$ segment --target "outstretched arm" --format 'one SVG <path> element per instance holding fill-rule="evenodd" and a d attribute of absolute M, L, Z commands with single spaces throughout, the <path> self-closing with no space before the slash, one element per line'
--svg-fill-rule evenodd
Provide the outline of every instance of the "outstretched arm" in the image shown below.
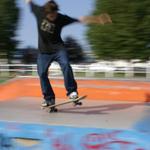
<path fill-rule="evenodd" d="M 81 23 L 86 24 L 99 24 L 104 25 L 105 24 L 112 23 L 111 17 L 106 13 L 103 13 L 103 14 L 96 16 L 90 16 L 80 17 L 79 20 Z"/>
<path fill-rule="evenodd" d="M 30 6 L 31 10 L 36 17 L 39 16 L 39 15 L 41 11 L 41 8 L 43 7 L 41 7 L 36 4 L 31 1 L 33 0 L 26 0 L 24 1 L 28 4 L 30 4 Z"/>

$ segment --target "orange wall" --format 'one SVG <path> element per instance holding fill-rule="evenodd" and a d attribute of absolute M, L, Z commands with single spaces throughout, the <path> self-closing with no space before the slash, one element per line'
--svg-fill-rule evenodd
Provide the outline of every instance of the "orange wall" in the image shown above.
<path fill-rule="evenodd" d="M 88 95 L 88 100 L 111 100 L 126 101 L 145 102 L 150 101 L 150 83 L 148 82 L 128 81 L 122 81 L 102 80 L 78 80 L 79 94 L 82 95 Z M 0 85 L 0 100 L 8 100 L 15 99 L 19 97 L 42 97 L 41 92 L 39 81 L 37 78 L 19 78 L 6 83 Z M 55 92 L 58 99 L 66 99 L 66 92 L 63 84 L 63 80 L 52 80 L 51 82 Z"/>

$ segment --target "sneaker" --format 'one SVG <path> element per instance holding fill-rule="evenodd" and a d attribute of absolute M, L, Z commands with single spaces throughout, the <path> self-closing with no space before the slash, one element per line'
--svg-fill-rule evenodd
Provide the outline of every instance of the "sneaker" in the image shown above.
<path fill-rule="evenodd" d="M 77 92 L 73 92 L 69 94 L 69 99 L 73 100 L 78 98 L 78 93 Z"/>
<path fill-rule="evenodd" d="M 55 104 L 55 100 L 48 101 L 44 100 L 43 100 L 41 104 L 42 107 L 47 107 L 51 105 L 54 105 Z"/>

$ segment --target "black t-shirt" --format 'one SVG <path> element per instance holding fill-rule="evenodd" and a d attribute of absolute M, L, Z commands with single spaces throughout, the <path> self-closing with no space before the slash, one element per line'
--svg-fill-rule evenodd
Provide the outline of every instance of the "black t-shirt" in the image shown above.
<path fill-rule="evenodd" d="M 38 38 L 39 36 L 38 42 L 38 46 L 41 53 L 50 53 L 54 52 L 58 49 L 63 48 L 64 44 L 62 39 L 61 36 L 61 32 L 63 27 L 72 23 L 77 22 L 78 22 L 78 20 L 70 17 L 66 15 L 64 15 L 60 13 L 58 13 L 58 15 L 55 21 L 49 21 L 46 17 L 45 13 L 44 12 L 44 8 L 37 5 L 32 2 L 30 4 L 32 12 L 33 12 L 35 16 L 37 21 L 38 31 Z"/>

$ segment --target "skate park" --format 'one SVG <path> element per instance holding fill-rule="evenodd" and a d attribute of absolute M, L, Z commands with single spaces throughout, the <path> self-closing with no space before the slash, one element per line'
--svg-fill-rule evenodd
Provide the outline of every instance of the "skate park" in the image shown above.
<path fill-rule="evenodd" d="M 81 78 L 77 79 L 80 95 L 87 95 L 87 98 L 82 101 L 84 105 L 75 107 L 71 104 L 60 106 L 57 113 L 50 113 L 46 110 L 41 110 L 40 106 L 42 98 L 39 80 L 37 76 L 32 77 L 30 76 L 19 76 L 1 84 L 0 87 L 0 109 L 1 113 L 0 114 L 1 126 L 14 134 L 10 135 L 19 137 L 15 140 L 21 148 L 37 149 L 45 146 L 45 150 L 49 146 L 46 140 L 49 138 L 56 138 L 51 145 L 54 149 L 60 148 L 54 145 L 56 139 L 60 142 L 61 148 L 65 145 L 72 146 L 76 149 L 76 143 L 79 144 L 81 149 L 86 146 L 81 146 L 85 141 L 81 144 L 77 139 L 83 140 L 87 134 L 86 144 L 90 144 L 91 148 L 84 148 L 93 150 L 92 146 L 93 146 L 98 144 L 102 149 L 106 149 L 109 147 L 112 149 L 125 149 L 126 147 L 129 149 L 143 148 L 148 149 L 149 145 L 141 137 L 149 139 L 149 125 L 150 121 L 149 114 L 149 97 L 150 91 L 149 89 L 150 83 L 138 80 L 133 80 L 103 79 L 89 79 Z M 64 86 L 63 80 L 60 76 L 57 80 L 55 77 L 50 80 L 52 85 L 57 96 L 56 102 L 59 103 L 67 100 L 66 93 Z M 37 134 L 40 134 L 39 131 L 49 134 L 49 130 L 54 130 L 53 137 L 47 137 L 42 136 L 38 139 L 36 139 Z M 74 134 L 75 137 L 72 142 L 67 143 L 63 141 L 63 137 L 70 138 L 67 136 L 74 136 L 69 134 Z M 44 140 L 47 144 L 42 144 L 36 141 Z M 58 134 L 57 131 L 61 128 L 64 128 Z M 106 138 L 102 143 L 101 136 Z M 34 132 L 31 130 L 35 127 Z M 116 141 L 112 138 L 117 138 Z M 82 136 L 78 133 L 84 134 Z M 92 141 L 95 139 L 96 143 Z M 29 128 L 29 131 L 25 131 Z M 16 132 L 12 131 L 16 129 Z"/>
<path fill-rule="evenodd" d="M 150 3 L 148 0 L 142 1 L 131 1 L 81 0 L 72 1 L 68 0 L 12 0 L 12 1 L 0 0 L 0 7 L 1 20 L 0 31 L 1 34 L 0 39 L 0 150 L 103 150 L 150 150 L 150 57 L 150 53 L 149 34 L 150 36 L 149 7 Z M 58 112 L 50 112 L 49 108 L 41 109 L 43 103 L 48 106 L 47 98 L 53 100 L 55 95 L 56 104 L 69 102 L 73 91 L 76 96 L 75 100 L 79 96 L 87 96 L 81 101 L 83 105 L 76 105 L 71 102 L 63 105 L 57 106 Z M 50 88 L 49 80 L 53 89 Z"/>

